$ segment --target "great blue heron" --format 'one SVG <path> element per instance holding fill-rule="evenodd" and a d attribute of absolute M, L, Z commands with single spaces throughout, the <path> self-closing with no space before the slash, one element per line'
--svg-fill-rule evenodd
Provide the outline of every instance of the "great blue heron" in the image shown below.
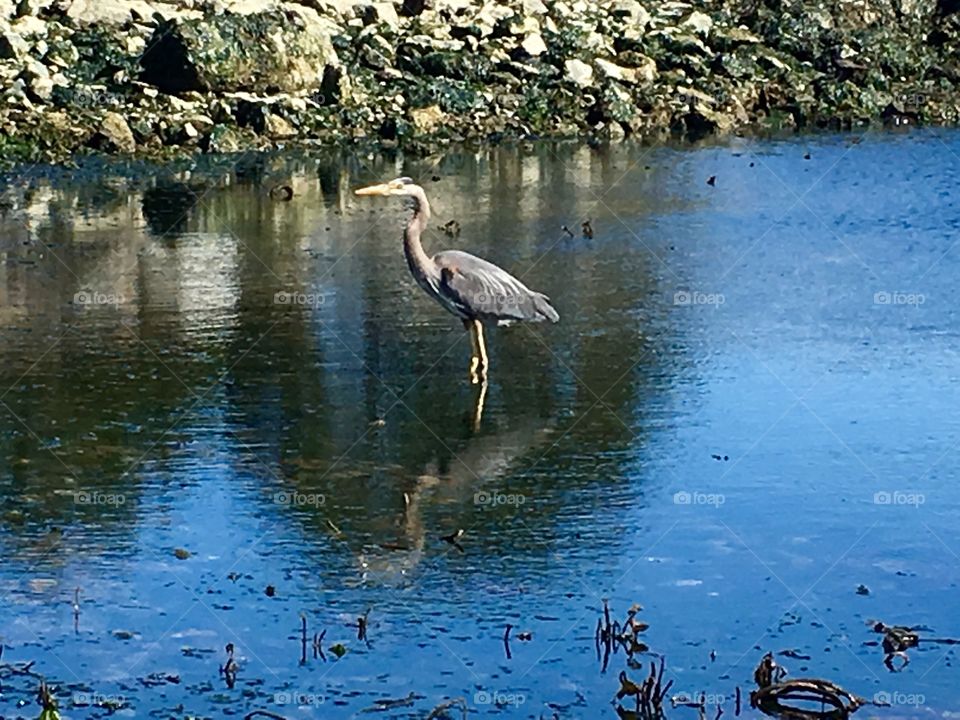
<path fill-rule="evenodd" d="M 428 257 L 422 246 L 421 237 L 432 214 L 424 189 L 406 176 L 387 182 L 355 190 L 357 195 L 398 196 L 410 198 L 413 203 L 413 213 L 404 231 L 404 251 L 410 271 L 422 289 L 449 311 L 462 319 L 465 327 L 470 331 L 473 351 L 470 370 L 471 380 L 476 384 L 485 380 L 488 366 L 482 323 L 489 322 L 504 325 L 519 321 L 538 322 L 545 320 L 557 323 L 559 316 L 546 295 L 531 290 L 518 279 L 496 265 L 463 251 L 447 250 Z"/>

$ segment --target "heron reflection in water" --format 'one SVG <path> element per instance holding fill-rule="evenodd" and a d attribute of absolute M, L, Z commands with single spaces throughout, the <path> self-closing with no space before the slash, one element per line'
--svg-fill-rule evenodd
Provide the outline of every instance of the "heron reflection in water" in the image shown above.
<path fill-rule="evenodd" d="M 546 295 L 529 289 L 518 279 L 496 265 L 466 252 L 455 250 L 443 251 L 429 257 L 422 247 L 421 237 L 432 214 L 424 189 L 405 176 L 386 183 L 365 187 L 355 191 L 357 195 L 396 196 L 411 198 L 413 205 L 413 213 L 404 231 L 404 251 L 411 274 L 424 291 L 449 311 L 460 318 L 471 335 L 472 349 L 470 375 L 472 383 L 485 383 L 489 364 L 482 323 L 506 325 L 516 322 L 559 321 L 559 316 Z"/>

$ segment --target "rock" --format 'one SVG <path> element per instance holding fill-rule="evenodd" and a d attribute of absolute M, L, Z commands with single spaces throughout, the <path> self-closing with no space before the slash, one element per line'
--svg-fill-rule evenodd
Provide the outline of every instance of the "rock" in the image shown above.
<path fill-rule="evenodd" d="M 626 136 L 626 134 L 621 124 L 617 122 L 611 122 L 606 128 L 606 132 L 608 139 L 612 142 L 620 142 L 624 140 Z"/>
<path fill-rule="evenodd" d="M 29 51 L 30 47 L 29 43 L 18 33 L 11 29 L 0 26 L 0 59 L 6 59 L 18 61 L 25 57 Z"/>
<path fill-rule="evenodd" d="M 540 33 L 536 32 L 527 35 L 521 43 L 521 47 L 526 53 L 532 57 L 536 57 L 547 51 L 547 47 Z"/>
<path fill-rule="evenodd" d="M 313 0 L 312 5 L 326 15 L 333 15 L 345 19 L 349 19 L 353 17 L 356 4 L 353 0 Z"/>
<path fill-rule="evenodd" d="M 501 19 L 505 19 L 511 17 L 514 13 L 513 9 L 507 6 L 491 2 L 485 2 L 477 13 L 473 16 L 473 22 L 479 30 L 481 37 L 489 37 L 493 32 L 494 28 Z"/>
<path fill-rule="evenodd" d="M 264 134 L 271 138 L 278 139 L 287 139 L 298 135 L 296 128 L 287 120 L 281 116 L 271 113 L 266 116 L 264 128 Z"/>
<path fill-rule="evenodd" d="M 46 66 L 42 63 L 35 60 L 30 60 L 27 64 L 23 72 L 24 79 L 26 80 L 29 90 L 36 100 L 43 101 L 49 101 L 53 94 L 54 83 Z"/>
<path fill-rule="evenodd" d="M 241 151 L 244 146 L 244 139 L 242 133 L 234 127 L 223 125 L 218 125 L 212 129 L 210 133 L 203 139 L 201 146 L 205 152 L 214 153 L 235 153 Z"/>
<path fill-rule="evenodd" d="M 742 27 L 726 28 L 720 29 L 716 31 L 719 36 L 724 39 L 730 41 L 731 45 L 742 44 L 756 44 L 762 41 L 760 37 L 754 34 L 747 29 Z"/>
<path fill-rule="evenodd" d="M 629 19 L 631 25 L 640 29 L 645 28 L 651 22 L 651 17 L 649 13 L 640 3 L 635 0 L 619 0 L 613 4 L 611 10 L 612 14 L 621 15 Z"/>
<path fill-rule="evenodd" d="M 120 115 L 114 112 L 106 112 L 99 129 L 93 140 L 94 147 L 109 152 L 114 152 L 130 154 L 136 151 L 136 143 L 133 133 L 125 119 Z"/>
<path fill-rule="evenodd" d="M 24 39 L 31 39 L 42 38 L 46 36 L 49 29 L 53 24 L 48 25 L 46 21 L 38 17 L 31 15 L 20 17 L 13 22 L 10 27 Z"/>
<path fill-rule="evenodd" d="M 11 104 L 31 108 L 32 104 L 26 94 L 26 82 L 22 79 L 18 79 L 4 89 L 2 97 L 5 104 Z"/>
<path fill-rule="evenodd" d="M 708 35 L 713 26 L 713 21 L 711 17 L 700 11 L 694 11 L 681 23 L 681 27 L 687 28 L 701 35 Z"/>
<path fill-rule="evenodd" d="M 397 30 L 401 24 L 395 7 L 392 2 L 373 2 L 372 7 L 377 19 L 381 23 L 385 24 L 393 30 Z"/>
<path fill-rule="evenodd" d="M 211 117 L 203 114 L 198 114 L 189 117 L 187 124 L 197 129 L 198 133 L 205 133 L 213 129 L 215 122 Z"/>
<path fill-rule="evenodd" d="M 411 17 L 418 16 L 423 13 L 427 5 L 426 0 L 402 0 L 401 12 L 404 16 Z"/>
<path fill-rule="evenodd" d="M 899 8 L 901 13 L 909 17 L 921 18 L 927 15 L 931 12 L 931 8 L 930 3 L 925 0 L 899 0 Z"/>
<path fill-rule="evenodd" d="M 635 69 L 637 78 L 648 84 L 655 82 L 659 75 L 656 63 L 653 59 L 643 56 L 639 64 Z"/>
<path fill-rule="evenodd" d="M 438 13 L 451 14 L 456 14 L 461 11 L 469 9 L 472 4 L 472 0 L 434 0 L 433 4 Z"/>
<path fill-rule="evenodd" d="M 316 12 L 300 6 L 285 5 L 279 10 L 240 16 L 235 14 L 206 15 L 202 18 L 173 21 L 159 25 L 140 60 L 143 70 L 141 79 L 169 94 L 189 91 L 214 92 L 291 93 L 314 90 L 320 87 L 326 66 L 339 64 L 331 40 L 329 29 Z"/>
<path fill-rule="evenodd" d="M 603 59 L 597 59 L 593 62 L 605 77 L 616 80 L 633 84 L 637 83 L 637 78 L 636 71 L 632 68 L 623 67 Z"/>
<path fill-rule="evenodd" d="M 593 79 L 593 70 L 591 66 L 584 62 L 578 59 L 565 60 L 565 78 L 568 80 L 581 87 L 585 87 L 590 85 Z"/>
<path fill-rule="evenodd" d="M 446 118 L 446 114 L 440 109 L 438 105 L 433 105 L 428 107 L 413 109 L 410 112 L 411 121 L 416 129 L 421 132 L 428 134 L 433 133 L 442 121 Z"/>
<path fill-rule="evenodd" d="M 509 25 L 509 32 L 514 35 L 525 35 L 533 33 L 538 33 L 540 30 L 540 24 L 537 19 L 531 16 L 528 16 L 520 20 L 517 19 Z"/>
<path fill-rule="evenodd" d="M 166 19 L 181 17 L 184 13 L 171 5 L 152 3 L 141 0 L 71 0 L 65 14 L 72 22 L 78 25 L 115 26 L 123 25 L 137 17 L 144 19 L 150 19 L 156 11 Z"/>

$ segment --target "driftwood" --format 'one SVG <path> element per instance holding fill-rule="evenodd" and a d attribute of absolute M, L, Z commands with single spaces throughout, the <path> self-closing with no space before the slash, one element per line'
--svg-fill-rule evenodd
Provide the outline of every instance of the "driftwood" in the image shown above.
<path fill-rule="evenodd" d="M 767 714 L 788 720 L 845 720 L 868 701 L 847 691 L 832 682 L 814 678 L 801 678 L 785 680 L 786 670 L 775 663 L 772 653 L 767 653 L 761 660 L 753 674 L 759 688 L 750 694 L 751 706 Z M 809 704 L 820 703 L 820 710 L 808 710 Z M 807 703 L 806 707 L 798 707 L 789 703 Z"/>
<path fill-rule="evenodd" d="M 32 668 L 36 661 L 29 661 L 29 662 L 17 664 L 4 663 L 0 664 L 0 679 L 5 679 L 14 676 L 28 676 L 42 679 L 42 675 L 33 671 Z"/>
<path fill-rule="evenodd" d="M 776 714 L 781 717 L 803 720 L 817 718 L 846 718 L 869 701 L 850 693 L 834 683 L 819 679 L 799 678 L 775 684 L 750 693 L 752 706 L 768 714 Z M 783 704 L 788 701 L 813 703 L 817 702 L 821 703 L 822 710 L 814 711 Z"/>

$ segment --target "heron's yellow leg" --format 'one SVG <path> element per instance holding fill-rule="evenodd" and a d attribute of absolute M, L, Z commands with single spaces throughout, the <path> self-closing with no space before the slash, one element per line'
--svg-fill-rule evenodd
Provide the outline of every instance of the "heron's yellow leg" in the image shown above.
<path fill-rule="evenodd" d="M 482 324 L 477 319 L 470 321 L 470 331 L 473 350 L 473 355 L 470 368 L 471 380 L 474 384 L 485 381 L 488 367 L 488 359 L 485 344 Z"/>

